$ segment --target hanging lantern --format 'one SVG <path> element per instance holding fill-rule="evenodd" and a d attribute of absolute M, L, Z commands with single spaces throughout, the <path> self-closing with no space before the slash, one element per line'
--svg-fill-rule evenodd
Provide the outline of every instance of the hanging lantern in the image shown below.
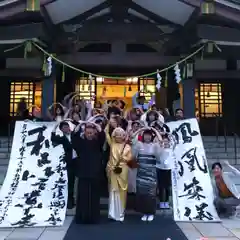
<path fill-rule="evenodd" d="M 27 4 L 26 9 L 28 11 L 40 11 L 40 0 L 27 0 Z"/>
<path fill-rule="evenodd" d="M 209 14 L 214 14 L 215 12 L 215 0 L 203 0 L 201 4 L 201 13 L 204 14 L 208 15 Z"/>

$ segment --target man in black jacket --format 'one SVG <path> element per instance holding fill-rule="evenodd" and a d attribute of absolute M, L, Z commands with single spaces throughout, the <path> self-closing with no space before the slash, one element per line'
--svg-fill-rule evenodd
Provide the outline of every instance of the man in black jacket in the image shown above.
<path fill-rule="evenodd" d="M 74 206 L 74 188 L 75 178 L 74 169 L 73 150 L 71 140 L 71 131 L 70 127 L 68 123 L 63 121 L 62 123 L 56 125 L 52 132 L 51 141 L 52 141 L 54 145 L 62 145 L 65 152 L 65 159 L 64 157 L 67 166 L 68 182 L 68 201 L 67 208 L 71 210 Z M 63 135 L 63 136 L 58 135 L 56 134 L 56 130 L 58 126 L 61 131 L 62 131 Z"/>
<path fill-rule="evenodd" d="M 79 132 L 77 132 L 73 135 L 72 142 L 74 148 L 78 156 L 76 164 L 76 175 L 78 178 L 78 191 L 77 195 L 76 218 L 76 223 L 89 224 L 95 223 L 99 222 L 100 216 L 100 183 L 102 167 L 102 163 L 103 145 L 105 141 L 105 135 L 104 131 L 97 130 L 96 126 L 91 123 L 87 123 L 84 132 L 84 136 Z"/>

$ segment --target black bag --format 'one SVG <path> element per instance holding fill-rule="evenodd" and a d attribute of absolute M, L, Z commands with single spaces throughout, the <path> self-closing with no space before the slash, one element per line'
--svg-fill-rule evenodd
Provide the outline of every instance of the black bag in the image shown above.
<path fill-rule="evenodd" d="M 122 173 L 122 168 L 119 166 L 121 162 L 121 157 L 124 151 L 126 144 L 125 144 L 121 152 L 119 161 L 117 163 L 113 170 L 114 173 L 119 175 L 120 174 Z"/>
<path fill-rule="evenodd" d="M 113 171 L 114 171 L 115 174 L 121 174 L 122 172 L 122 168 L 118 166 L 115 166 Z"/>

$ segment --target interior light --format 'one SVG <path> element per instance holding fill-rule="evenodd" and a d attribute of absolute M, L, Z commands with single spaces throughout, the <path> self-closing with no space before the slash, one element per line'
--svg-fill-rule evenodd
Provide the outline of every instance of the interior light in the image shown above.
<path fill-rule="evenodd" d="M 97 76 L 96 81 L 101 83 L 104 82 L 104 78 L 102 77 L 98 77 Z"/>

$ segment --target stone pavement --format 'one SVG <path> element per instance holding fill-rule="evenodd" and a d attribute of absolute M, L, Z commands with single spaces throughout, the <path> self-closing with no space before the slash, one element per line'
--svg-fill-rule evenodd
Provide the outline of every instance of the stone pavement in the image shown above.
<path fill-rule="evenodd" d="M 73 219 L 73 216 L 67 216 L 63 226 L 61 227 L 47 227 L 43 228 L 39 227 L 33 228 L 5 228 L 0 228 L 0 240 L 63 240 L 64 237 Z"/>
<path fill-rule="evenodd" d="M 236 220 L 224 219 L 222 223 L 177 223 L 184 233 L 189 240 L 199 240 L 204 237 L 210 240 L 240 240 L 240 220 Z M 56 240 L 63 240 L 64 237 L 73 219 L 73 216 L 67 216 L 64 225 L 61 227 L 29 228 L 24 228 L 20 229 L 20 228 L 13 229 L 7 228 L 0 228 L 0 240 Z M 68 212 L 68 214 L 72 215 L 72 212 Z"/>
<path fill-rule="evenodd" d="M 193 223 L 181 222 L 177 223 L 184 233 L 189 240 L 199 240 L 204 237 L 210 240 L 240 240 L 240 218 L 237 220 L 223 219 L 222 223 Z M 74 209 L 67 212 L 66 219 L 62 227 L 50 227 L 40 228 L 42 227 L 34 228 L 0 228 L 0 240 L 63 240 L 64 237 L 73 219 Z M 234 181 L 237 185 L 240 191 L 240 178 L 234 179 Z M 4 182 L 3 181 L 5 176 L 0 171 L 0 181 Z M 103 204 L 107 204 L 106 199 L 102 199 L 105 200 L 100 202 Z M 0 187 L 1 189 L 1 182 Z"/>
<path fill-rule="evenodd" d="M 186 236 L 189 240 L 195 240 L 200 239 L 204 237 L 209 240 L 236 240 L 240 239 L 240 220 L 237 220 L 223 219 L 222 223 L 178 223 L 178 225 L 182 230 Z"/>

